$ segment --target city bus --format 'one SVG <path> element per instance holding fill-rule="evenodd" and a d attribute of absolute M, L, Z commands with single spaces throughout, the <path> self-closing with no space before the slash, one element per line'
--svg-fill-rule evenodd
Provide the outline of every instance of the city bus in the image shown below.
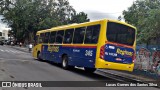
<path fill-rule="evenodd" d="M 95 21 L 76 24 L 73 24 L 61 26 L 56 27 L 45 30 L 41 30 L 36 33 L 36 44 L 33 49 L 33 57 L 36 59 L 41 60 L 45 60 L 61 64 L 64 69 L 72 68 L 76 66 L 77 67 L 83 67 L 86 71 L 90 72 L 94 72 L 97 69 L 109 69 L 116 70 L 133 71 L 136 51 L 135 53 L 136 41 L 136 27 L 133 26 L 126 23 L 114 20 L 102 19 L 104 20 L 99 20 Z"/>

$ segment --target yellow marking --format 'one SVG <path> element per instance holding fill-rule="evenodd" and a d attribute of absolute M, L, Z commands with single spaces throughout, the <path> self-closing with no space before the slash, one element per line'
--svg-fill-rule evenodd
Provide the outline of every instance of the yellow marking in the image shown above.
<path fill-rule="evenodd" d="M 59 46 L 48 46 L 48 51 L 53 52 L 59 52 Z"/>
<path fill-rule="evenodd" d="M 125 51 L 127 50 L 122 50 L 118 48 L 116 53 L 123 55 L 127 55 L 132 56 L 133 54 L 133 52 Z"/>

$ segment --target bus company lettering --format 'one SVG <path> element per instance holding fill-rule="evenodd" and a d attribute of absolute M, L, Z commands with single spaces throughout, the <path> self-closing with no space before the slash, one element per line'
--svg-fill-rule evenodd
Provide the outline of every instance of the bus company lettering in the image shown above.
<path fill-rule="evenodd" d="M 127 50 L 122 50 L 118 48 L 116 52 L 117 53 L 122 55 L 126 55 L 131 56 L 133 55 L 133 52 L 125 51 Z"/>
<path fill-rule="evenodd" d="M 59 52 L 59 46 L 48 46 L 48 51 L 53 52 Z"/>

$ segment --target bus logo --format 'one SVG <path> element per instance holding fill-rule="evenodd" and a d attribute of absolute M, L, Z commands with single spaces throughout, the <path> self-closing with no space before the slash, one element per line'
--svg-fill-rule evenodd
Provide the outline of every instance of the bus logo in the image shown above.
<path fill-rule="evenodd" d="M 53 52 L 59 52 L 59 46 L 48 46 L 48 51 Z"/>
<path fill-rule="evenodd" d="M 119 54 L 123 55 L 122 56 L 126 55 L 131 56 L 133 55 L 133 52 L 125 51 L 127 50 L 122 50 L 118 48 L 116 53 Z"/>

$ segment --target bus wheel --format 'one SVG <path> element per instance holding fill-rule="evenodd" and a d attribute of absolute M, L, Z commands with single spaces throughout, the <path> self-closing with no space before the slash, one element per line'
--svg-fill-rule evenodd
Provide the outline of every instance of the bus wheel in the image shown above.
<path fill-rule="evenodd" d="M 68 63 L 68 57 L 66 55 L 62 57 L 62 68 L 66 70 L 67 69 L 69 68 Z"/>
<path fill-rule="evenodd" d="M 93 68 L 88 68 L 86 67 L 84 68 L 86 72 L 92 73 L 97 69 Z"/>

